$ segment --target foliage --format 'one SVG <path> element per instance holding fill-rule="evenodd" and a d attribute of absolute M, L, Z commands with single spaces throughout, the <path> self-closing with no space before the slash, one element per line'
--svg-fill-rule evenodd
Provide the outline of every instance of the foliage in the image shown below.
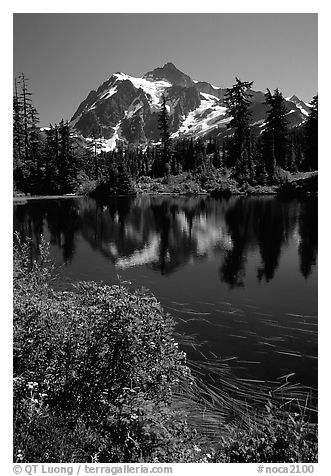
<path fill-rule="evenodd" d="M 97 185 L 97 181 L 95 180 L 90 179 L 87 174 L 83 171 L 82 171 L 78 173 L 77 178 L 77 183 L 74 191 L 80 195 L 89 195 L 93 193 L 96 188 Z"/>
<path fill-rule="evenodd" d="M 234 386 L 228 367 L 206 363 L 202 366 L 195 364 L 191 373 L 184 352 L 180 351 L 174 337 L 174 322 L 153 296 L 143 291 L 131 291 L 122 285 L 108 286 L 91 282 L 78 283 L 72 291 L 57 291 L 53 289 L 54 274 L 49 258 L 49 248 L 45 240 L 41 239 L 39 260 L 32 260 L 31 242 L 22 242 L 16 234 L 14 252 L 14 457 L 17 462 L 275 462 L 314 462 L 317 454 L 316 429 L 306 423 L 305 413 L 298 414 L 281 411 L 271 401 L 267 401 L 266 410 L 255 417 L 248 410 L 248 406 L 232 395 Z M 216 376 L 224 383 L 217 391 L 198 381 L 194 374 L 209 369 Z M 249 397 L 253 401 L 264 403 L 264 396 L 257 391 Z M 226 426 L 224 417 L 230 413 L 241 417 Z M 238 394 L 249 389 L 238 388 Z"/>
<path fill-rule="evenodd" d="M 269 401 L 266 407 L 267 411 L 261 425 L 251 425 L 247 428 L 240 424 L 231 426 L 229 434 L 223 440 L 221 447 L 215 453 L 213 457 L 213 462 L 241 463 L 255 463 L 259 462 L 270 463 L 313 463 L 317 462 L 317 429 L 316 425 L 309 425 L 305 417 L 304 412 L 299 413 L 282 411 Z"/>
<path fill-rule="evenodd" d="M 29 244 L 22 244 L 16 236 L 14 267 L 14 441 L 15 460 L 19 452 L 21 460 L 30 462 L 89 461 L 165 461 L 170 459 L 186 461 L 193 436 L 187 425 L 185 415 L 172 405 L 173 394 L 182 379 L 191 379 L 184 352 L 179 351 L 172 335 L 174 322 L 162 309 L 154 297 L 141 292 L 131 292 L 122 285 L 108 286 L 92 283 L 79 283 L 73 292 L 55 291 L 49 285 L 50 271 L 44 259 L 40 262 L 30 261 Z"/>
<path fill-rule="evenodd" d="M 139 183 L 141 177 L 167 177 L 168 182 L 186 172 L 194 172 L 198 180 L 193 190 L 197 193 L 225 188 L 213 183 L 210 171 L 217 171 L 218 176 L 229 172 L 233 180 L 237 182 L 236 188 L 245 191 L 255 187 L 282 184 L 283 170 L 291 172 L 317 170 L 318 136 L 318 97 L 314 97 L 311 104 L 311 112 L 305 125 L 288 131 L 285 102 L 281 92 L 277 88 L 272 95 L 269 89 L 265 95 L 265 104 L 269 107 L 263 133 L 257 137 L 252 134 L 251 123 L 251 92 L 252 82 L 246 82 L 236 78 L 236 83 L 226 91 L 224 101 L 229 110 L 230 120 L 227 126 L 229 132 L 227 136 L 215 128 L 215 134 L 208 139 L 188 137 L 170 138 L 169 115 L 164 95 L 158 120 L 160 144 L 129 145 L 119 140 L 114 150 L 106 152 L 102 149 L 102 130 L 95 130 L 91 138 L 85 139 L 74 134 L 68 122 L 62 121 L 41 131 L 38 126 L 38 113 L 33 105 L 25 76 L 21 74 L 15 82 L 13 102 L 13 115 L 14 189 L 19 192 L 38 195 L 63 194 L 75 192 L 105 197 L 116 194 L 130 194 L 134 192 L 134 183 Z M 181 188 L 176 187 L 175 193 L 182 192 Z M 159 188 L 155 182 L 155 192 Z"/>
<path fill-rule="evenodd" d="M 100 179 L 96 184 L 95 190 L 89 194 L 100 199 L 106 199 L 113 195 L 131 195 L 135 193 L 135 189 L 130 175 L 123 164 L 119 164 L 117 168 L 114 166 L 110 168 L 108 172 L 108 176 Z"/>
<path fill-rule="evenodd" d="M 233 135 L 229 143 L 230 147 L 228 149 L 228 166 L 234 166 L 234 171 L 236 176 L 247 176 L 249 167 L 250 153 L 249 145 L 250 141 L 250 133 L 249 122 L 251 115 L 249 108 L 251 104 L 251 95 L 250 90 L 252 86 L 253 82 L 244 82 L 237 78 L 236 77 L 236 82 L 231 88 L 227 89 L 224 100 L 232 120 L 226 126 L 233 131 Z"/>
<path fill-rule="evenodd" d="M 317 95 L 313 97 L 311 104 L 311 111 L 309 116 L 305 125 L 305 142 L 304 146 L 305 152 L 305 166 L 306 170 L 317 170 L 318 166 L 318 97 Z"/>
<path fill-rule="evenodd" d="M 161 107 L 158 119 L 158 126 L 160 133 L 160 137 L 162 146 L 159 151 L 159 155 L 158 159 L 156 163 L 155 171 L 157 175 L 169 175 L 170 170 L 171 154 L 171 144 L 169 128 L 169 117 L 167 108 L 166 103 L 166 98 L 163 94 Z"/>
<path fill-rule="evenodd" d="M 301 195 L 305 196 L 310 195 L 317 195 L 318 191 L 318 177 L 316 172 L 307 173 L 301 175 L 307 175 L 296 180 L 286 181 L 278 188 L 278 194 L 285 196 L 296 196 Z"/>
<path fill-rule="evenodd" d="M 284 99 L 281 92 L 277 88 L 273 95 L 268 88 L 265 97 L 265 104 L 269 107 L 265 124 L 265 129 L 262 137 L 264 150 L 263 151 L 263 158 L 269 177 L 273 176 L 276 166 L 285 168 L 287 164 L 288 146 L 288 122 L 286 118 L 287 112 Z"/>

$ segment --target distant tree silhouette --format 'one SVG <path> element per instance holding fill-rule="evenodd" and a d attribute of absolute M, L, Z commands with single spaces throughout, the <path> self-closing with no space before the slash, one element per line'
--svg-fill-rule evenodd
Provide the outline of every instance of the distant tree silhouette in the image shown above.
<path fill-rule="evenodd" d="M 227 166 L 234 166 L 235 170 L 235 175 L 238 177 L 248 177 L 249 141 L 250 130 L 249 123 L 251 115 L 250 109 L 251 101 L 251 95 L 250 90 L 252 86 L 253 82 L 245 82 L 235 77 L 236 82 L 231 88 L 227 89 L 224 97 L 224 101 L 227 107 L 231 119 L 227 126 L 228 128 L 233 130 L 233 136 L 229 142 L 229 147 L 227 161 Z"/>
<path fill-rule="evenodd" d="M 161 107 L 158 119 L 158 127 L 160 132 L 161 146 L 160 154 L 159 175 L 165 175 L 170 173 L 171 151 L 171 142 L 169 128 L 169 116 L 166 103 L 166 98 L 163 94 L 162 100 Z"/>
<path fill-rule="evenodd" d="M 318 170 L 318 97 L 317 95 L 313 97 L 311 104 L 311 111 L 305 125 L 305 170 Z"/>
<path fill-rule="evenodd" d="M 265 104 L 269 107 L 265 123 L 265 129 L 263 134 L 264 146 L 264 160 L 269 177 L 272 178 L 276 165 L 286 169 L 287 162 L 288 146 L 288 122 L 286 118 L 287 111 L 284 99 L 281 92 L 276 88 L 273 95 L 268 88 L 265 97 Z"/>

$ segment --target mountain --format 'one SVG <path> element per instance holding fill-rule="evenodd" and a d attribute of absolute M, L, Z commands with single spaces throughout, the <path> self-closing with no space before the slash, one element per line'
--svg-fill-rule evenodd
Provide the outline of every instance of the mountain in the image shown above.
<path fill-rule="evenodd" d="M 170 121 L 170 131 L 173 138 L 189 136 L 207 138 L 211 135 L 224 136 L 227 131 L 226 125 L 230 120 L 224 101 L 226 89 L 216 86 L 204 81 L 196 81 L 178 69 L 171 62 L 148 72 L 141 78 L 134 77 L 121 72 L 115 73 L 96 90 L 92 90 L 78 108 L 70 122 L 77 132 L 86 138 L 91 137 L 94 131 L 100 131 L 103 138 L 103 150 L 112 150 L 120 139 L 126 143 L 143 144 L 159 141 L 158 120 L 162 96 L 166 95 Z M 286 106 L 288 110 L 288 118 L 290 127 L 300 126 L 306 119 L 310 110 L 308 105 L 295 96 L 286 99 Z M 259 91 L 252 91 L 252 104 L 251 108 L 252 116 L 251 125 L 257 131 L 261 131 L 266 117 L 267 108 L 264 102 L 264 94 Z"/>

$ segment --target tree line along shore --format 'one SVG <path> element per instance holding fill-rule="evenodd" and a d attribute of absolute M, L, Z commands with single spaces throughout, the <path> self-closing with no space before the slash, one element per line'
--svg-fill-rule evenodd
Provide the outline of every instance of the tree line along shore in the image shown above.
<path fill-rule="evenodd" d="M 318 164 L 318 97 L 314 96 L 310 105 L 311 111 L 305 122 L 300 127 L 289 128 L 284 98 L 277 88 L 273 93 L 267 89 L 264 102 L 268 107 L 266 120 L 259 135 L 250 125 L 251 83 L 236 79 L 235 84 L 227 90 L 224 100 L 231 118 L 223 134 L 216 133 L 207 139 L 190 137 L 171 138 L 167 100 L 164 95 L 161 105 L 158 122 L 160 137 L 158 143 L 141 145 L 127 144 L 119 141 L 113 150 L 106 152 L 102 149 L 101 131 L 94 131 L 88 142 L 74 132 L 68 122 L 64 121 L 40 130 L 38 123 L 38 112 L 34 106 L 25 76 L 21 75 L 15 82 L 13 135 L 14 167 L 14 194 L 44 195 L 87 194 L 103 197 L 122 194 L 147 193 L 265 193 L 317 193 L 317 181 L 316 172 Z M 308 182 L 300 183 L 308 177 Z"/>

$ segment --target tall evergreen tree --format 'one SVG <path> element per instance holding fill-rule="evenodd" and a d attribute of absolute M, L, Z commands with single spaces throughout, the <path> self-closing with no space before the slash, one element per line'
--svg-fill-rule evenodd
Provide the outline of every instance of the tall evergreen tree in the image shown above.
<path fill-rule="evenodd" d="M 166 98 L 163 94 L 161 108 L 158 119 L 158 127 L 160 131 L 160 137 L 162 146 L 160 152 L 160 174 L 164 175 L 170 172 L 171 151 L 171 142 L 169 128 L 169 116 L 166 104 Z"/>
<path fill-rule="evenodd" d="M 14 163 L 14 169 L 21 165 L 22 154 L 23 146 L 23 134 L 22 111 L 22 106 L 20 98 L 18 93 L 17 78 L 15 78 L 14 92 L 13 103 L 13 141 Z"/>
<path fill-rule="evenodd" d="M 268 88 L 265 97 L 265 104 L 269 107 L 265 124 L 265 129 L 263 134 L 264 142 L 264 159 L 269 176 L 272 176 L 275 170 L 275 165 L 287 169 L 288 150 L 288 122 L 286 118 L 287 111 L 286 108 L 285 101 L 282 94 L 277 88 L 273 95 Z"/>
<path fill-rule="evenodd" d="M 32 93 L 28 89 L 26 76 L 22 72 L 18 79 L 15 79 L 14 87 L 13 118 L 13 148 L 14 170 L 14 182 L 18 189 L 25 192 L 37 193 L 41 180 L 40 174 L 41 170 L 42 140 L 38 126 L 38 113 L 31 100 Z"/>
<path fill-rule="evenodd" d="M 72 191 L 76 171 L 75 171 L 70 132 L 70 128 L 68 122 L 65 123 L 62 118 L 59 125 L 59 147 L 58 170 L 58 181 L 59 191 L 62 193 L 68 193 Z"/>
<path fill-rule="evenodd" d="M 58 165 L 59 161 L 58 156 L 59 156 L 58 135 L 58 129 L 57 125 L 53 126 L 50 124 L 49 128 L 46 129 L 46 135 L 44 149 L 44 156 L 43 160 L 44 168 L 44 193 L 50 193 L 50 194 L 58 192 Z"/>
<path fill-rule="evenodd" d="M 23 73 L 21 73 L 18 81 L 21 87 L 21 91 L 20 98 L 22 106 L 22 116 L 24 145 L 23 154 L 23 168 L 27 165 L 26 163 L 29 159 L 29 114 L 30 108 L 32 104 L 31 97 L 32 93 L 28 90 L 27 83 L 27 79 Z"/>
<path fill-rule="evenodd" d="M 228 109 L 231 119 L 227 125 L 228 129 L 233 129 L 233 136 L 229 142 L 229 147 L 227 161 L 228 166 L 234 166 L 235 174 L 238 177 L 243 177 L 247 176 L 248 161 L 249 153 L 249 137 L 250 133 L 249 124 L 251 113 L 249 109 L 251 104 L 251 99 L 252 94 L 250 92 L 253 82 L 245 82 L 235 77 L 236 83 L 226 91 L 224 101 Z"/>
<path fill-rule="evenodd" d="M 311 104 L 311 111 L 305 125 L 305 168 L 308 170 L 317 170 L 318 166 L 318 95 L 313 97 Z"/>
<path fill-rule="evenodd" d="M 37 111 L 33 105 L 29 105 L 29 120 L 30 124 L 29 129 L 29 159 L 28 163 L 29 171 L 29 187 L 31 192 L 34 193 L 39 194 L 42 181 L 43 181 L 42 172 L 42 160 L 43 156 L 42 149 L 42 141 L 40 131 L 38 126 L 39 120 L 39 116 Z"/>
<path fill-rule="evenodd" d="M 14 92 L 13 101 L 13 168 L 14 184 L 19 188 L 17 189 L 22 189 L 23 184 L 24 180 L 23 163 L 24 136 L 23 134 L 22 105 L 18 91 L 17 79 L 15 78 Z"/>

